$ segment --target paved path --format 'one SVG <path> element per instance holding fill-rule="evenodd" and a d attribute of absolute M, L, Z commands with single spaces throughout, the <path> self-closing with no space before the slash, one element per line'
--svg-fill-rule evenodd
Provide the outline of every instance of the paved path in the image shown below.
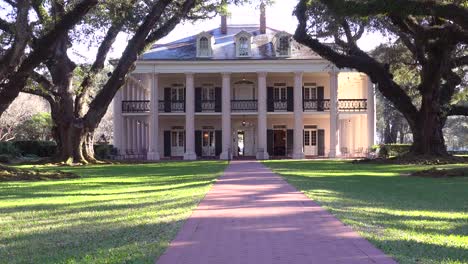
<path fill-rule="evenodd" d="M 184 225 L 168 249 L 158 260 L 158 264 L 287 264 L 312 263 L 323 264 L 330 263 L 395 263 L 392 259 L 386 256 L 350 228 L 345 225 L 260 163 L 255 161 L 233 161 Z"/>

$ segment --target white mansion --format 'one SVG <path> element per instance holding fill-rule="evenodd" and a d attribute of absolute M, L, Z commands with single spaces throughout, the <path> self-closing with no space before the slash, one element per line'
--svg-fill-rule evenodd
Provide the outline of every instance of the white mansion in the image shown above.
<path fill-rule="evenodd" d="M 319 156 L 333 157 L 351 155 L 363 155 L 374 144 L 375 124 L 374 87 L 366 75 L 348 70 L 339 70 L 334 65 L 320 57 L 308 48 L 295 42 L 290 34 L 266 27 L 265 12 L 261 7 L 260 25 L 227 25 L 226 18 L 222 17 L 221 27 L 166 44 L 157 44 L 138 59 L 136 68 L 125 85 L 114 98 L 114 145 L 124 157 L 142 155 L 150 160 L 178 157 L 189 160 L 214 157 L 229 159 L 242 156 L 263 159 L 274 157 L 291 157 L 296 159 Z"/>

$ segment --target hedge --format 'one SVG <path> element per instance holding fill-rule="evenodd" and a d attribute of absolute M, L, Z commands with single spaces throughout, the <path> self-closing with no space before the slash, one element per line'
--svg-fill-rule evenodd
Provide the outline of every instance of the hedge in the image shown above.
<path fill-rule="evenodd" d="M 15 147 L 19 150 L 21 155 L 35 155 L 39 157 L 50 157 L 54 155 L 57 151 L 57 146 L 55 142 L 51 141 L 14 141 L 13 143 Z"/>
<path fill-rule="evenodd" d="M 411 144 L 381 144 L 383 145 L 379 145 L 378 151 L 379 157 L 381 157 L 385 158 L 389 156 L 399 156 L 409 152 L 411 147 Z"/>
<path fill-rule="evenodd" d="M 10 142 L 0 142 L 0 153 L 1 157 L 0 160 L 4 160 L 5 163 L 7 159 L 12 159 L 17 157 L 22 156 L 32 155 L 40 157 L 50 157 L 57 153 L 57 146 L 55 142 L 51 141 L 14 141 Z M 94 145 L 94 149 L 95 153 L 97 159 L 109 159 L 112 155 L 116 155 L 116 149 L 111 145 Z"/>

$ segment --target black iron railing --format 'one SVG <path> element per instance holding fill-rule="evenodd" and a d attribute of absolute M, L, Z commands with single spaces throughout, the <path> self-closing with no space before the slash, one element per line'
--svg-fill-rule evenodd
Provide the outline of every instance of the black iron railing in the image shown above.
<path fill-rule="evenodd" d="M 257 100 L 231 100 L 231 111 L 234 112 L 240 112 L 257 111 L 258 107 Z"/>
<path fill-rule="evenodd" d="M 328 99 L 304 99 L 303 101 L 303 105 L 304 111 L 328 111 L 330 108 L 330 100 Z"/>
<path fill-rule="evenodd" d="M 174 100 L 168 101 L 160 100 L 158 104 L 159 110 L 161 112 L 185 112 L 185 100 Z"/>
<path fill-rule="evenodd" d="M 126 101 L 122 101 L 122 112 L 125 113 L 134 113 L 149 112 L 150 110 L 150 101 L 148 100 L 124 100 Z"/>
<path fill-rule="evenodd" d="M 274 111 L 287 111 L 288 105 L 288 101 L 285 99 L 277 99 L 279 100 L 274 100 L 273 103 Z"/>
<path fill-rule="evenodd" d="M 202 111 L 206 111 L 210 112 L 211 111 L 215 111 L 215 102 L 217 101 L 213 100 L 202 100 L 201 103 L 201 109 Z"/>
<path fill-rule="evenodd" d="M 340 99 L 338 102 L 338 107 L 340 111 L 351 111 L 349 112 L 356 111 L 365 111 L 367 108 L 367 99 Z"/>

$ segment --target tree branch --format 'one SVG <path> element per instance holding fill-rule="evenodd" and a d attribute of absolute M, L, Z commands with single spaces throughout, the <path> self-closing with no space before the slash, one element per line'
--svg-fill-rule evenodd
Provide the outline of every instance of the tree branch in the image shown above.
<path fill-rule="evenodd" d="M 75 109 L 74 111 L 76 116 L 80 116 L 79 115 L 83 108 L 83 99 L 86 98 L 88 92 L 90 87 L 95 83 L 95 78 L 98 73 L 102 70 L 104 66 L 105 60 L 112 46 L 115 41 L 118 34 L 121 30 L 124 24 L 124 20 L 122 18 L 121 20 L 114 22 L 108 30 L 104 39 L 98 49 L 95 60 L 93 64 L 88 72 L 84 78 L 80 86 L 80 93 L 78 93 L 75 99 Z"/>
<path fill-rule="evenodd" d="M 339 68 L 354 68 L 361 72 L 365 73 L 371 78 L 373 82 L 378 84 L 379 89 L 395 106 L 400 112 L 405 113 L 405 116 L 409 122 L 415 122 L 418 111 L 412 103 L 411 99 L 400 86 L 393 81 L 391 75 L 385 67 L 377 61 L 358 48 L 359 52 L 351 55 L 340 54 L 327 45 L 323 44 L 317 39 L 312 38 L 307 31 L 307 26 L 308 18 L 306 14 L 308 0 L 301 0 L 296 7 L 295 13 L 299 23 L 294 36 L 297 41 L 309 47 L 322 57 L 333 63 Z"/>

